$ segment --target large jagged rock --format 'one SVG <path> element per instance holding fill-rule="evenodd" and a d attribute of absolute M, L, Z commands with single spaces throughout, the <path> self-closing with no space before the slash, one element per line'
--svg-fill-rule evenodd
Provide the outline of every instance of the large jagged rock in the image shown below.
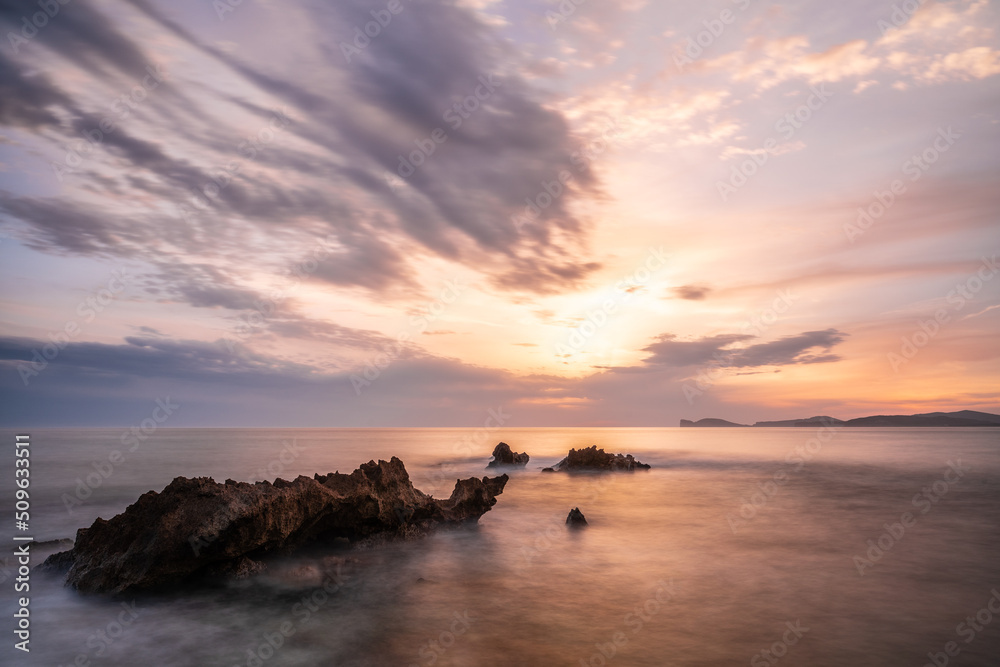
<path fill-rule="evenodd" d="M 503 466 L 524 466 L 529 462 L 530 458 L 527 453 L 519 453 L 513 452 L 507 443 L 501 442 L 495 448 L 492 453 L 493 459 L 488 463 L 487 468 Z"/>
<path fill-rule="evenodd" d="M 98 518 L 89 528 L 79 529 L 73 550 L 51 555 L 42 566 L 45 570 L 67 572 L 67 584 L 84 593 L 128 593 L 164 589 L 200 576 L 248 576 L 263 568 L 256 559 L 271 553 L 285 553 L 307 544 L 345 538 L 352 541 L 379 536 L 409 536 L 423 534 L 437 526 L 474 523 L 495 504 L 509 478 L 505 475 L 458 480 L 450 498 L 438 501 L 414 488 L 402 462 L 394 456 L 390 461 L 368 462 L 350 474 L 337 473 L 270 482 L 245 483 L 228 480 L 223 485 L 209 478 L 176 478 L 161 492 L 148 491 L 122 513 L 108 520 Z"/>
<path fill-rule="evenodd" d="M 599 471 L 610 470 L 632 471 L 642 469 L 648 469 L 652 467 L 635 460 L 631 454 L 626 455 L 606 453 L 603 449 L 599 449 L 595 446 L 582 449 L 571 449 L 566 457 L 555 466 L 555 471 Z"/>

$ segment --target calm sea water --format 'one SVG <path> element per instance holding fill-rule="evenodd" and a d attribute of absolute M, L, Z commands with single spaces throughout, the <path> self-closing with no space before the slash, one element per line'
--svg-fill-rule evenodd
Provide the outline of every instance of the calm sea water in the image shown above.
<path fill-rule="evenodd" d="M 459 429 L 214 429 L 161 429 L 134 447 L 121 445 L 122 430 L 32 430 L 32 532 L 37 541 L 73 537 L 77 528 L 121 512 L 144 491 L 161 489 L 177 475 L 247 480 L 352 470 L 366 460 L 400 456 L 417 487 L 438 497 L 449 495 L 455 478 L 482 475 L 493 446 L 501 440 L 533 457 L 526 470 L 515 472 L 496 506 L 472 529 L 440 532 L 426 539 L 351 552 L 311 552 L 271 563 L 269 575 L 198 593 L 120 601 L 81 596 L 36 573 L 31 580 L 31 655 L 13 650 L 13 559 L 2 562 L 5 632 L 0 663 L 22 665 L 374 666 L 785 665 L 1000 665 L 1000 429 L 503 429 L 480 433 Z M 540 474 L 540 468 L 558 461 L 569 448 L 593 444 L 654 464 L 648 473 L 604 475 Z M 95 489 L 87 479 L 117 448 L 125 457 Z M 321 571 L 330 571 L 331 555 L 347 557 L 329 594 L 321 587 Z M 569 509 L 578 505 L 591 525 L 572 533 L 563 525 Z M 4 468 L 3 506 L 12 508 L 12 452 Z"/>

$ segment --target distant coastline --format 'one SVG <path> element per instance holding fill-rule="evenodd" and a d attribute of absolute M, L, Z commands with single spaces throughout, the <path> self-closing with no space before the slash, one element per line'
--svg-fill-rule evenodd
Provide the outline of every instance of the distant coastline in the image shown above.
<path fill-rule="evenodd" d="M 1000 415 L 968 410 L 952 412 L 937 412 L 909 415 L 878 415 L 845 420 L 824 416 L 774 421 L 758 421 L 751 425 L 736 423 L 716 418 L 706 418 L 696 421 L 680 419 L 680 427 L 720 428 L 725 427 L 747 428 L 760 427 L 814 427 L 835 426 L 858 427 L 1000 427 Z"/>

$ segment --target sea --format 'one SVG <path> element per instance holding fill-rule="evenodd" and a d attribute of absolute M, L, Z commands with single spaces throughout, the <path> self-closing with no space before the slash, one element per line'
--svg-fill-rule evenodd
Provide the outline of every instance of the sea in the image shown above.
<path fill-rule="evenodd" d="M 3 530 L 8 546 L 0 563 L 4 631 L 0 657 L 2 665 L 301 667 L 646 666 L 1000 666 L 1000 428 L 807 428 L 217 429 L 158 429 L 140 438 L 122 429 L 40 429 L 20 432 L 31 436 L 30 526 L 19 532 L 14 523 L 14 431 L 4 431 Z M 19 573 L 13 537 L 33 536 L 32 568 L 99 517 L 112 518 L 148 490 L 160 490 L 177 476 L 253 481 L 350 470 L 369 460 L 402 458 L 416 487 L 436 497 L 448 497 L 456 479 L 486 475 L 491 451 L 500 440 L 532 457 L 526 468 L 515 470 L 497 504 L 474 526 L 439 531 L 425 538 L 359 547 L 333 545 L 271 560 L 263 575 L 206 588 L 118 599 L 80 595 L 56 578 L 31 570 L 28 592 L 14 593 Z M 653 469 L 630 473 L 542 473 L 573 449 L 592 445 L 635 456 Z M 29 597 L 30 653 L 15 649 L 19 597 Z M 567 513 L 578 506 L 590 525 L 578 530 L 565 526 Z"/>

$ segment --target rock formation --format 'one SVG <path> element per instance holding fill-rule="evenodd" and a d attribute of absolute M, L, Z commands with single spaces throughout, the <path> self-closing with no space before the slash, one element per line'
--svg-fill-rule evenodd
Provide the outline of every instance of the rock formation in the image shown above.
<path fill-rule="evenodd" d="M 594 471 L 611 470 L 632 471 L 642 469 L 650 469 L 649 465 L 636 461 L 631 454 L 626 455 L 606 453 L 603 449 L 598 449 L 595 445 L 584 449 L 571 449 L 566 457 L 555 466 L 555 471 Z"/>
<path fill-rule="evenodd" d="M 161 492 L 148 491 L 122 513 L 109 520 L 98 518 L 89 528 L 79 529 L 73 549 L 50 556 L 42 566 L 45 570 L 67 572 L 67 584 L 84 593 L 127 593 L 160 590 L 203 576 L 249 576 L 264 568 L 257 559 L 268 554 L 287 553 L 305 544 L 343 539 L 353 541 L 378 536 L 411 536 L 423 534 L 437 526 L 474 523 L 495 504 L 508 479 L 507 475 L 458 480 L 450 499 L 436 500 L 414 488 L 402 462 L 394 456 L 390 461 L 368 462 L 350 474 L 337 473 L 270 482 L 245 483 L 228 480 L 223 485 L 209 478 L 176 478 Z"/>
<path fill-rule="evenodd" d="M 578 507 L 570 510 L 565 523 L 572 528 L 577 528 L 587 526 L 588 523 L 585 517 Z"/>
<path fill-rule="evenodd" d="M 505 442 L 500 442 L 495 448 L 492 453 L 493 459 L 488 463 L 487 468 L 503 466 L 524 466 L 528 463 L 530 458 L 527 453 L 519 453 L 513 452 L 509 446 Z"/>
<path fill-rule="evenodd" d="M 747 427 L 748 425 L 730 422 L 722 419 L 712 418 L 705 418 L 694 422 L 685 419 L 681 419 L 679 425 L 681 427 L 708 427 L 712 428 L 725 427 Z"/>

